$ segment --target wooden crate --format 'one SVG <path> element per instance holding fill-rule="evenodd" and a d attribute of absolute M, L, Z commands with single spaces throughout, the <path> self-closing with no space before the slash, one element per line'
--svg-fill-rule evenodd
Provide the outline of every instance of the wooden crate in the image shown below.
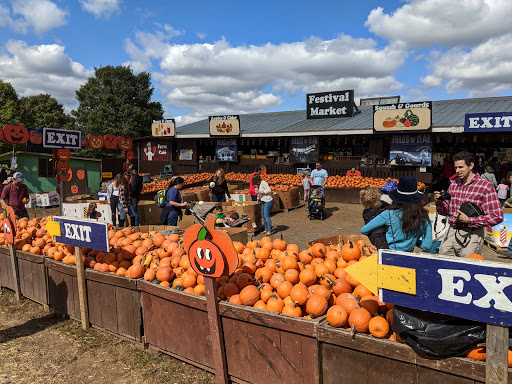
<path fill-rule="evenodd" d="M 48 304 L 48 298 L 47 271 L 45 265 L 45 257 L 43 256 L 17 250 L 16 254 L 19 271 L 20 287 L 21 293 L 23 296 L 40 303 L 46 305 Z"/>
<path fill-rule="evenodd" d="M 309 384 L 320 383 L 318 342 L 315 336 L 315 331 L 318 321 L 291 317 L 257 309 L 221 302 L 219 306 L 221 316 L 228 369 L 232 381 L 255 383 L 300 383 Z"/>
<path fill-rule="evenodd" d="M 145 341 L 150 347 L 211 372 L 214 372 L 214 366 L 205 298 L 164 287 L 142 280 L 137 280 L 137 286 L 141 293 L 142 317 L 143 321 Z"/>
<path fill-rule="evenodd" d="M 11 256 L 10 255 L 9 248 L 0 245 L 0 286 L 8 288 L 14 290 L 15 289 L 12 268 Z"/>
<path fill-rule="evenodd" d="M 448 358 L 439 360 L 422 358 L 411 348 L 407 345 L 384 339 L 376 339 L 369 335 L 357 334 L 353 339 L 349 330 L 333 328 L 323 320 L 317 328 L 317 336 L 320 343 L 322 382 L 326 384 L 361 383 L 376 383 L 380 384 L 393 383 L 409 383 L 420 384 L 443 383 L 472 384 L 485 382 L 485 363 L 463 358 Z M 512 369 L 509 369 L 509 383 L 512 383 Z"/>
<path fill-rule="evenodd" d="M 92 326 L 97 327 L 138 342 L 142 342 L 142 320 L 140 300 L 140 293 L 137 289 L 137 280 L 97 271 L 90 269 L 86 269 L 85 274 L 88 303 L 89 319 Z"/>
<path fill-rule="evenodd" d="M 370 246 L 371 243 L 368 237 L 364 235 L 337 235 L 308 241 L 307 245 L 311 246 L 315 243 L 321 243 L 327 246 L 330 245 L 344 244 L 350 241 L 355 243 L 359 240 L 364 240 L 366 245 Z"/>
<path fill-rule="evenodd" d="M 48 300 L 48 304 L 54 311 L 71 317 L 77 319 L 81 318 L 76 271 L 76 266 L 67 264 L 47 258 L 45 260 L 45 265 L 47 270 Z"/>

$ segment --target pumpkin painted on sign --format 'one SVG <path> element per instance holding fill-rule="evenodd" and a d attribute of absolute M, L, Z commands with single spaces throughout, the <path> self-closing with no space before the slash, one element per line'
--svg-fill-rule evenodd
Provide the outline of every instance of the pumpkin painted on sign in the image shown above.
<path fill-rule="evenodd" d="M 81 148 L 87 148 L 88 146 L 88 139 L 83 137 L 80 140 Z"/>
<path fill-rule="evenodd" d="M 76 183 L 75 184 L 71 186 L 71 191 L 73 194 L 77 194 L 79 190 L 79 189 Z"/>
<path fill-rule="evenodd" d="M 43 140 L 42 133 L 38 130 L 31 130 L 29 134 L 29 140 L 31 144 L 38 145 L 42 144 L 42 138 Z"/>
<path fill-rule="evenodd" d="M 59 177 L 60 180 L 66 182 L 71 180 L 73 175 L 71 168 L 69 168 L 65 171 L 61 171 L 61 173 Z"/>
<path fill-rule="evenodd" d="M 81 169 L 77 170 L 77 175 L 78 179 L 83 180 L 85 177 L 85 171 L 84 169 Z"/>
<path fill-rule="evenodd" d="M 131 151 L 125 151 L 124 154 L 125 159 L 129 161 L 133 160 L 134 156 L 134 152 L 130 150 Z"/>
<path fill-rule="evenodd" d="M 119 149 L 127 151 L 131 150 L 132 148 L 133 142 L 132 144 L 132 139 L 128 137 L 125 138 L 124 136 L 119 136 L 117 140 L 117 142 Z"/>
<path fill-rule="evenodd" d="M 61 148 L 56 150 L 56 154 L 58 159 L 61 160 L 69 160 L 71 155 L 71 153 L 69 149 L 65 148 Z"/>
<path fill-rule="evenodd" d="M 117 143 L 118 139 L 117 136 L 115 136 L 111 134 L 108 134 L 103 137 L 104 147 L 107 149 L 116 149 L 117 147 Z"/>
<path fill-rule="evenodd" d="M 216 217 L 209 214 L 205 221 L 204 226 L 199 224 L 193 225 L 185 231 L 183 240 L 184 248 L 188 253 L 191 267 L 197 274 L 210 277 L 219 277 L 225 275 L 230 276 L 238 266 L 238 255 L 232 242 L 228 234 L 214 229 Z"/>
<path fill-rule="evenodd" d="M 12 144 L 23 144 L 27 142 L 29 138 L 29 134 L 27 128 L 18 121 L 17 124 L 11 124 L 5 125 L 3 129 L 4 139 L 7 143 Z"/>
<path fill-rule="evenodd" d="M 70 164 L 68 160 L 60 160 L 56 162 L 56 170 L 60 172 L 67 172 L 70 168 Z"/>
<path fill-rule="evenodd" d="M 89 134 L 88 136 L 87 134 L 87 139 L 89 147 L 93 149 L 100 149 L 103 147 L 104 143 L 104 141 L 103 136 L 100 135 L 96 136 Z"/>

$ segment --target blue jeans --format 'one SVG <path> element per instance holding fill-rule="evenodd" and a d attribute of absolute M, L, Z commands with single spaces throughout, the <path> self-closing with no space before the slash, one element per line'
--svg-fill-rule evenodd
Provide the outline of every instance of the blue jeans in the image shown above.
<path fill-rule="evenodd" d="M 126 213 L 121 203 L 118 203 L 118 207 L 120 222 L 124 222 L 124 221 L 126 217 Z"/>
<path fill-rule="evenodd" d="M 251 200 L 253 201 L 257 201 L 257 195 L 249 195 L 251 196 Z"/>
<path fill-rule="evenodd" d="M 136 206 L 132 204 L 128 206 L 128 215 L 130 216 L 131 220 L 131 226 L 139 226 L 139 217 L 138 215 Z"/>
<path fill-rule="evenodd" d="M 272 209 L 274 202 L 272 199 L 271 201 L 267 202 L 263 202 L 261 210 L 261 212 L 264 224 L 264 230 L 267 232 L 271 232 L 272 228 L 270 216 L 270 213 Z"/>
<path fill-rule="evenodd" d="M 508 244 L 507 252 L 510 254 L 512 254 L 512 238 L 510 242 L 509 240 L 509 246 Z"/>
<path fill-rule="evenodd" d="M 177 226 L 179 216 L 177 211 L 172 211 L 168 213 L 167 218 L 166 225 L 173 226 Z"/>
<path fill-rule="evenodd" d="M 226 202 L 226 196 L 225 194 L 221 196 L 217 195 L 212 193 L 212 202 Z"/>
<path fill-rule="evenodd" d="M 29 218 L 29 217 L 28 213 L 26 209 L 23 209 L 23 210 L 19 212 L 15 212 L 15 214 L 18 218 L 22 218 L 24 217 Z"/>

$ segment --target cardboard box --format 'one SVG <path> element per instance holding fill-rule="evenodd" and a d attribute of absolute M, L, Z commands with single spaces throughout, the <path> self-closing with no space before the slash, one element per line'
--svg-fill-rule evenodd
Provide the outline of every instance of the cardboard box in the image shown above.
<path fill-rule="evenodd" d="M 183 202 L 195 202 L 197 201 L 197 197 L 195 193 L 193 191 L 189 191 L 183 190 L 185 191 L 180 192 L 182 199 Z"/>
<path fill-rule="evenodd" d="M 25 204 L 25 207 L 28 208 L 36 208 L 37 203 L 36 194 L 29 194 L 29 200 L 27 204 Z"/>
<path fill-rule="evenodd" d="M 133 231 L 134 233 L 139 232 L 146 232 L 155 231 L 157 232 L 171 230 L 176 229 L 180 229 L 180 228 L 176 226 L 152 225 L 141 225 L 143 226 L 133 227 Z"/>
<path fill-rule="evenodd" d="M 196 195 L 196 201 L 211 201 L 210 193 L 210 189 L 207 187 L 199 187 L 199 190 L 195 191 L 194 191 Z"/>
<path fill-rule="evenodd" d="M 231 198 L 235 201 L 240 202 L 248 201 L 252 201 L 251 196 L 247 194 L 231 194 Z"/>
<path fill-rule="evenodd" d="M 272 196 L 274 201 L 273 207 L 272 208 L 271 213 L 276 212 L 277 212 L 281 211 L 280 202 L 279 194 L 274 192 Z"/>
<path fill-rule="evenodd" d="M 325 245 L 331 245 L 344 244 L 350 241 L 355 243 L 359 240 L 364 240 L 365 244 L 370 247 L 371 243 L 368 237 L 364 235 L 336 235 L 338 236 L 333 236 L 322 238 L 317 239 L 310 241 L 308 241 L 308 245 L 311 246 L 315 243 L 321 243 Z"/>
<path fill-rule="evenodd" d="M 278 193 L 280 201 L 281 208 L 292 208 L 297 206 L 300 204 L 299 195 L 299 190 L 296 188 L 286 192 L 282 191 L 275 191 Z"/>
<path fill-rule="evenodd" d="M 78 202 L 66 202 L 62 204 L 63 216 L 69 217 L 84 218 L 84 206 L 86 210 L 88 205 L 89 204 Z"/>
<path fill-rule="evenodd" d="M 233 242 L 237 241 L 242 243 L 242 244 L 246 245 L 248 241 L 247 230 L 246 228 L 231 228 L 225 227 L 227 228 L 218 228 L 218 229 L 227 233 L 230 237 Z"/>
<path fill-rule="evenodd" d="M 36 196 L 36 206 L 39 207 L 43 207 L 58 206 L 60 203 L 60 197 L 58 193 L 51 191 L 53 192 L 37 193 Z"/>
<path fill-rule="evenodd" d="M 137 212 L 139 217 L 139 221 L 140 225 L 156 225 L 160 223 L 160 216 L 163 208 L 159 208 L 154 201 L 144 200 L 139 202 L 137 209 Z"/>
<path fill-rule="evenodd" d="M 234 210 L 238 213 L 240 217 L 244 214 L 247 214 L 249 221 L 246 226 L 248 232 L 252 232 L 259 229 L 263 227 L 262 221 L 261 210 L 261 203 L 257 202 L 250 201 L 242 202 L 238 202 L 228 201 L 230 202 L 220 203 L 223 207 L 223 211 L 230 211 Z"/>

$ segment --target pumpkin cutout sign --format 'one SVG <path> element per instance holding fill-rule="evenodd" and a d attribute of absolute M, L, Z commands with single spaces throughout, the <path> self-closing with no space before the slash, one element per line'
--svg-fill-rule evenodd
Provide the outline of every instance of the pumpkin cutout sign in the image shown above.
<path fill-rule="evenodd" d="M 115 136 L 111 134 L 108 134 L 103 137 L 104 146 L 106 149 L 110 149 L 112 150 L 117 148 L 117 144 L 118 140 L 117 136 Z"/>
<path fill-rule="evenodd" d="M 122 136 L 119 136 L 117 140 L 117 142 L 119 149 L 126 151 L 128 151 L 132 149 L 132 147 L 133 143 L 131 138 Z"/>
<path fill-rule="evenodd" d="M 13 225 L 9 219 L 5 218 L 2 221 L 2 225 L 5 241 L 9 244 L 13 244 L 14 242 L 15 233 L 15 229 Z"/>
<path fill-rule="evenodd" d="M 95 149 L 99 149 L 103 148 L 104 144 L 104 141 L 103 136 L 100 135 L 96 136 L 89 134 L 88 136 L 87 134 L 88 145 L 90 148 Z"/>
<path fill-rule="evenodd" d="M 31 130 L 29 134 L 29 141 L 31 144 L 38 145 L 42 144 L 43 139 L 42 134 L 39 130 Z"/>
<path fill-rule="evenodd" d="M 205 221 L 204 225 L 198 224 L 192 226 L 185 231 L 184 236 L 184 248 L 189 256 L 190 264 L 192 268 L 197 274 L 209 277 L 219 277 L 224 275 L 229 276 L 234 272 L 238 265 L 238 255 L 228 234 L 224 232 L 214 229 L 216 217 L 209 214 Z"/>
<path fill-rule="evenodd" d="M 4 126 L 3 131 L 5 141 L 10 144 L 26 144 L 29 139 L 29 133 L 26 127 L 24 126 L 18 120 L 17 124 L 9 124 Z"/>

